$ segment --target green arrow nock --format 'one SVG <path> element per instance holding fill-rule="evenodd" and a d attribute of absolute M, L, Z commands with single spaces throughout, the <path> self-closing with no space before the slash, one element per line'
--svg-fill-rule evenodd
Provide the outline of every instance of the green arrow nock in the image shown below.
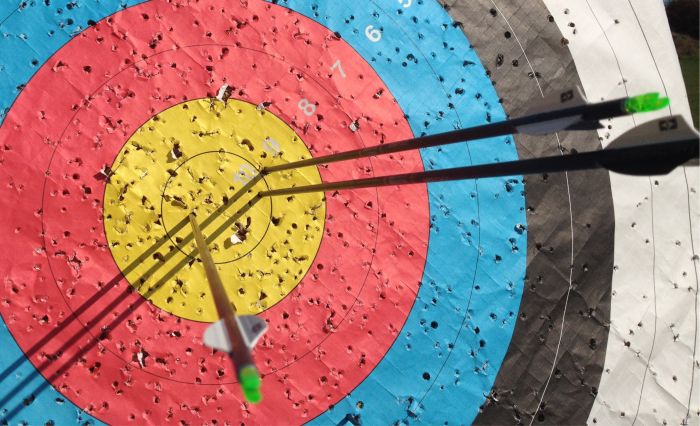
<path fill-rule="evenodd" d="M 245 397 L 248 402 L 255 404 L 259 403 L 262 399 L 261 386 L 261 379 L 256 368 L 253 366 L 249 365 L 242 368 L 239 374 L 239 381 Z"/>
<path fill-rule="evenodd" d="M 639 113 L 657 111 L 669 105 L 669 98 L 660 96 L 659 92 L 654 92 L 628 98 L 625 102 L 625 111 L 629 113 Z"/>

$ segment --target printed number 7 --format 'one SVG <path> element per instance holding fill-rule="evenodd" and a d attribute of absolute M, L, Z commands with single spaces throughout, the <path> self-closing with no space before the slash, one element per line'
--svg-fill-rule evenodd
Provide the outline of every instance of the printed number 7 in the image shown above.
<path fill-rule="evenodd" d="M 340 74 L 343 78 L 346 78 L 346 75 L 341 65 L 341 61 L 339 60 L 337 60 L 333 65 L 331 68 L 331 71 L 335 70 L 337 68 Z M 411 1 L 413 0 L 409 0 Z"/>

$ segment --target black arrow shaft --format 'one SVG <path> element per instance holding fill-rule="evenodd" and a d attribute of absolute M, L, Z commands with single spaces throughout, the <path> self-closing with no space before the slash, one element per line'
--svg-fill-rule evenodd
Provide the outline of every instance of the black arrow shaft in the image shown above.
<path fill-rule="evenodd" d="M 644 174 L 667 173 L 675 167 L 698 156 L 698 139 L 681 140 L 681 141 L 641 145 L 566 155 L 462 167 L 353 180 L 263 191 L 259 196 L 278 196 L 348 189 L 458 180 L 511 176 L 595 169 L 621 170 L 633 174 Z M 630 165 L 636 165 L 632 169 Z"/>
<path fill-rule="evenodd" d="M 518 127 L 570 117 L 581 116 L 582 120 L 588 122 L 596 122 L 600 120 L 628 114 L 625 108 L 625 101 L 629 98 L 622 98 L 599 103 L 583 105 L 535 114 L 508 120 L 432 135 L 343 152 L 264 168 L 261 172 L 264 174 L 303 167 L 349 160 L 416 149 L 425 148 L 518 133 Z"/>

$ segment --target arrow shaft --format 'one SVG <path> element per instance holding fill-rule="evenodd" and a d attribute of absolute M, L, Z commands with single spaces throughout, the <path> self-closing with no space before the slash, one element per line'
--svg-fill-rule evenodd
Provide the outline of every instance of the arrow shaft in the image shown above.
<path fill-rule="evenodd" d="M 303 167 L 349 160 L 416 149 L 432 147 L 518 133 L 518 127 L 530 124 L 556 120 L 564 118 L 580 116 L 583 121 L 590 122 L 596 122 L 602 119 L 615 117 L 628 114 L 625 108 L 625 101 L 629 98 L 622 98 L 599 103 L 583 105 L 535 114 L 508 120 L 432 135 L 400 141 L 323 156 L 264 168 L 262 172 L 264 174 Z"/>
<path fill-rule="evenodd" d="M 194 238 L 204 267 L 218 314 L 223 319 L 225 327 L 233 348 L 231 355 L 237 371 L 248 365 L 254 365 L 251 354 L 245 343 L 240 329 L 235 319 L 235 311 L 230 302 L 209 249 L 203 236 L 194 214 L 190 214 L 189 219 L 193 229 Z"/>
<path fill-rule="evenodd" d="M 693 158 L 698 158 L 698 139 L 691 139 L 674 142 L 643 145 L 566 155 L 462 167 L 353 180 L 263 191 L 259 196 L 278 196 L 349 189 L 459 180 L 559 172 L 605 168 L 614 170 L 630 164 L 637 164 L 637 170 L 631 174 L 656 173 L 659 164 L 669 165 L 668 170 Z"/>

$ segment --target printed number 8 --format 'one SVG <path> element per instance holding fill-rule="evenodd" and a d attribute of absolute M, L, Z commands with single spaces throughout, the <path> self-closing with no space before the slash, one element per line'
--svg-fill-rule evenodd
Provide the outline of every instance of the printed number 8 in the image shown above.
<path fill-rule="evenodd" d="M 316 105 L 308 101 L 308 100 L 304 98 L 299 101 L 298 106 L 306 116 L 311 116 L 315 113 L 316 109 Z"/>

